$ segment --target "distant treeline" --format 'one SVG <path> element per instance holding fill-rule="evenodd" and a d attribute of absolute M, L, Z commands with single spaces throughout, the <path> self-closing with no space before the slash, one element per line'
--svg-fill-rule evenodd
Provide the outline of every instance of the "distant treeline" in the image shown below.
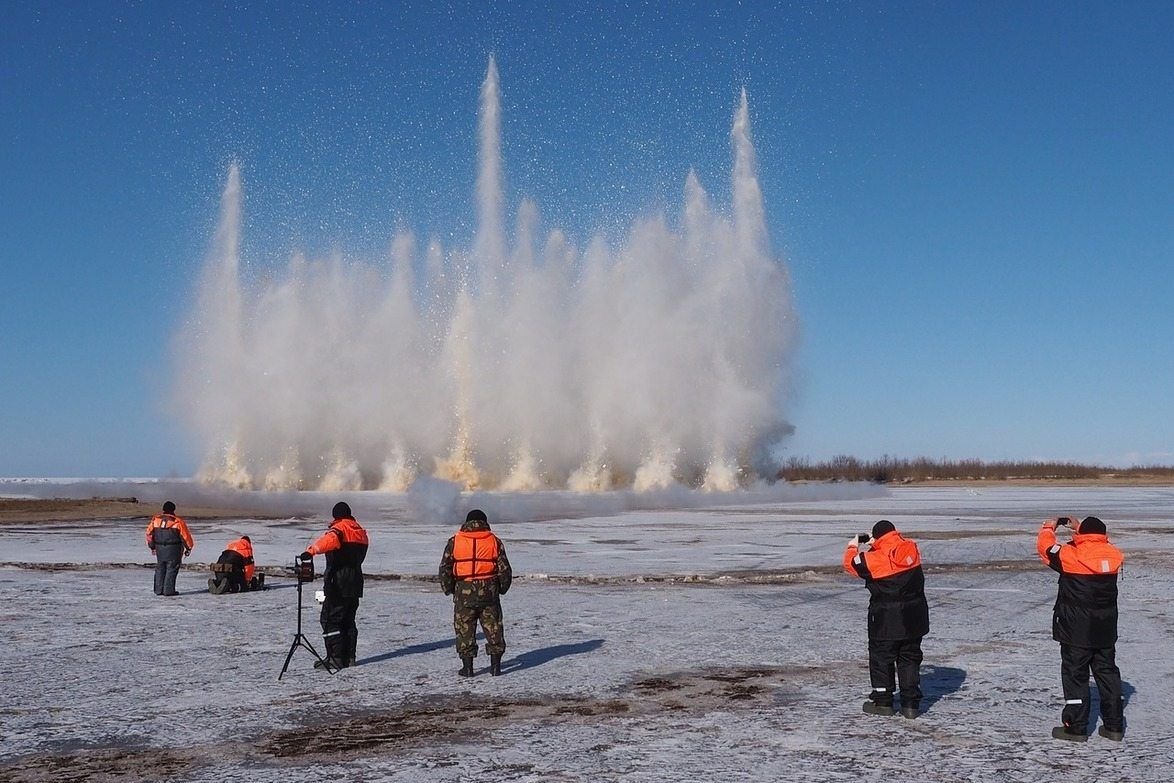
<path fill-rule="evenodd" d="M 926 458 L 903 459 L 888 457 L 872 460 L 862 460 L 849 456 L 837 456 L 828 461 L 812 462 L 799 458 L 790 458 L 779 473 L 779 477 L 788 481 L 811 480 L 865 481 L 883 483 L 944 480 L 1069 479 L 1078 479 L 1164 477 L 1174 479 L 1174 466 L 1151 466 L 1119 468 L 1064 462 L 1031 461 L 933 460 Z"/>

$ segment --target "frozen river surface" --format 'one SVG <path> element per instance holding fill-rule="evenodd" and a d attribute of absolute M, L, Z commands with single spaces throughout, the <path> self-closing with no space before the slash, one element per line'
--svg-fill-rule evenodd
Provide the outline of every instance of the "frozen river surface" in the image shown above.
<path fill-rule="evenodd" d="M 1174 756 L 1174 566 L 1174 488 L 988 488 L 844 490 L 839 499 L 805 495 L 684 502 L 676 510 L 582 501 L 560 518 L 557 499 L 455 498 L 438 517 L 462 515 L 467 504 L 486 507 L 519 575 L 504 602 L 508 648 L 502 678 L 488 677 L 483 655 L 473 680 L 457 678 L 450 605 L 432 578 L 454 521 L 432 521 L 404 496 L 368 495 L 351 502 L 372 539 L 367 590 L 359 612 L 359 666 L 333 676 L 313 669 L 311 653 L 298 649 L 283 680 L 276 680 L 297 626 L 297 590 L 275 575 L 265 592 L 232 596 L 208 595 L 205 566 L 238 533 L 252 535 L 260 566 L 285 563 L 325 528 L 324 516 L 304 509 L 281 518 L 192 521 L 198 547 L 180 574 L 178 598 L 155 598 L 141 533 L 146 519 L 0 526 L 0 609 L 6 641 L 0 648 L 5 697 L 0 704 L 0 781 L 145 780 L 627 781 L 900 780 L 965 781 L 1167 781 Z M 1050 740 L 1061 706 L 1058 645 L 1049 638 L 1056 577 L 1034 557 L 1034 537 L 1041 519 L 1059 514 L 1099 515 L 1128 557 L 1121 585 L 1119 658 L 1128 697 L 1126 742 L 1118 744 L 1094 736 L 1084 746 Z M 917 720 L 866 716 L 859 709 L 867 691 L 864 587 L 838 569 L 845 542 L 883 516 L 922 544 L 932 628 L 924 643 L 925 714 Z M 305 594 L 305 632 L 321 652 L 316 606 Z M 334 497 L 299 500 L 328 510 Z"/>

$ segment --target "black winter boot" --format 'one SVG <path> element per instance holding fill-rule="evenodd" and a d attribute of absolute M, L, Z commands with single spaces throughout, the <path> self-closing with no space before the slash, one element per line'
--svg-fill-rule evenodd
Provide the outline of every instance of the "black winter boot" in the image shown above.
<path fill-rule="evenodd" d="M 459 675 L 463 677 L 469 677 L 473 676 L 473 657 L 462 657 L 462 667 L 459 672 Z"/>
<path fill-rule="evenodd" d="M 863 712 L 874 715 L 883 716 L 893 716 L 896 712 L 891 704 L 883 704 L 868 700 L 863 703 Z"/>
<path fill-rule="evenodd" d="M 1119 742 L 1123 741 L 1124 735 L 1124 731 L 1120 730 L 1113 730 L 1109 729 L 1102 725 L 1098 730 L 1098 734 L 1104 738 Z"/>
<path fill-rule="evenodd" d="M 502 656 L 499 654 L 491 655 L 490 660 L 490 672 L 491 676 L 499 676 L 501 673 L 501 660 Z"/>
<path fill-rule="evenodd" d="M 1054 739 L 1058 739 L 1076 742 L 1087 742 L 1088 737 L 1085 733 L 1072 731 L 1066 726 L 1053 727 L 1051 734 Z"/>

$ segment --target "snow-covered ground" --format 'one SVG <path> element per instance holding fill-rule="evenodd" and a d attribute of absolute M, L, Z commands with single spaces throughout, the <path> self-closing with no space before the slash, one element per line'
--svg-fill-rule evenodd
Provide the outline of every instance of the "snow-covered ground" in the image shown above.
<path fill-rule="evenodd" d="M 713 497 L 685 494 L 649 509 L 629 498 L 584 500 L 565 495 L 440 498 L 423 514 L 419 497 L 372 494 L 348 498 L 373 540 L 366 570 L 373 575 L 359 611 L 359 666 L 333 676 L 313 669 L 311 653 L 298 648 L 283 679 L 277 681 L 297 620 L 297 593 L 290 580 L 270 575 L 271 590 L 219 597 L 206 593 L 206 565 L 236 534 L 251 534 L 262 566 L 285 564 L 324 528 L 333 497 L 300 496 L 289 518 L 192 521 L 197 548 L 179 576 L 180 597 L 155 598 L 147 565 L 143 520 L 0 526 L 0 605 L 5 641 L 0 647 L 0 780 L 136 780 L 643 781 L 884 780 L 981 781 L 1167 781 L 1174 756 L 1174 617 L 1168 608 L 1174 592 L 1174 488 L 1026 488 L 997 487 L 840 490 Z M 1121 588 L 1119 661 L 1126 684 L 1128 736 L 1122 745 L 1094 736 L 1084 746 L 1050 740 L 1061 706 L 1058 646 L 1049 636 L 1056 577 L 1034 557 L 1038 522 L 1056 514 L 1099 515 L 1128 557 Z M 864 621 L 867 593 L 859 581 L 838 571 L 845 541 L 883 517 L 920 542 L 927 569 L 932 629 L 924 644 L 925 715 L 915 721 L 864 715 L 859 708 L 868 691 Z M 519 576 L 504 603 L 508 646 L 502 678 L 488 677 L 484 655 L 472 680 L 457 678 L 450 605 L 432 579 L 447 536 L 474 503 L 487 509 Z M 309 640 L 322 651 L 316 604 L 307 590 L 302 618 Z"/>

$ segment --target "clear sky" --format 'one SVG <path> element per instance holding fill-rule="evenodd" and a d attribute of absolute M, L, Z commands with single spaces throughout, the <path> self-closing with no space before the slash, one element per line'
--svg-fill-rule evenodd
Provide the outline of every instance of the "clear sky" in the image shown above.
<path fill-rule="evenodd" d="M 527 195 L 580 246 L 597 231 L 613 237 L 641 213 L 679 214 L 684 177 L 691 166 L 719 203 L 729 198 L 730 119 L 745 86 L 772 242 L 791 270 L 802 334 L 789 417 L 797 428 L 786 453 L 818 460 L 836 455 L 1006 459 L 1065 459 L 1116 464 L 1174 464 L 1174 4 L 1164 2 L 644 3 L 586 5 L 500 2 L 34 3 L 13 0 L 0 29 L 0 476 L 152 476 L 192 474 L 199 456 L 167 406 L 173 338 L 211 240 L 228 165 L 239 161 L 245 186 L 244 259 L 253 269 L 282 264 L 294 252 L 384 255 L 397 226 L 462 246 L 473 232 L 477 95 L 491 53 L 501 73 L 503 154 L 508 207 Z"/>

